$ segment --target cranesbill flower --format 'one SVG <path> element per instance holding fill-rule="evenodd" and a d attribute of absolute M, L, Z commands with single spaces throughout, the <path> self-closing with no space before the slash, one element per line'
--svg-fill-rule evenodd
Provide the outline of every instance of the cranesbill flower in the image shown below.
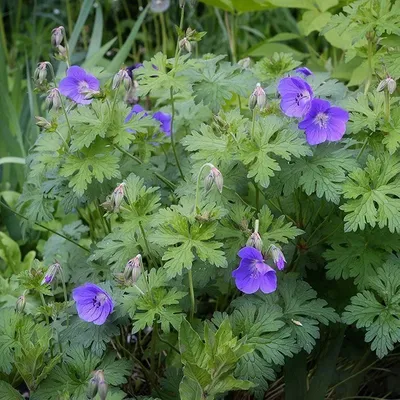
<path fill-rule="evenodd" d="M 273 245 L 271 245 L 269 249 L 269 252 L 276 266 L 279 270 L 283 270 L 285 266 L 286 262 L 286 260 L 282 251 L 277 246 Z"/>
<path fill-rule="evenodd" d="M 264 263 L 263 257 L 260 251 L 252 247 L 244 247 L 238 252 L 238 256 L 242 259 L 237 269 L 232 272 L 232 276 L 234 277 L 237 288 L 241 291 L 247 294 L 252 294 L 259 290 L 260 290 L 264 293 L 270 293 L 275 291 L 277 287 L 277 279 L 275 270 L 268 265 Z"/>
<path fill-rule="evenodd" d="M 296 69 L 295 68 L 295 73 L 300 74 L 301 74 L 307 77 L 308 76 L 309 76 L 313 75 L 312 71 L 306 67 L 300 67 Z"/>
<path fill-rule="evenodd" d="M 342 138 L 346 130 L 346 124 L 349 119 L 349 113 L 345 110 L 339 107 L 332 107 L 328 101 L 320 99 L 313 99 L 310 110 L 303 120 L 299 123 L 298 127 L 305 131 L 307 142 L 311 145 L 319 144 L 325 141 L 337 141 Z"/>
<path fill-rule="evenodd" d="M 154 119 L 160 122 L 160 129 L 166 136 L 170 136 L 171 132 L 171 123 L 172 117 L 170 114 L 161 112 L 162 111 L 157 112 L 153 114 L 153 119 Z"/>
<path fill-rule="evenodd" d="M 88 92 L 95 92 L 99 90 L 100 86 L 99 80 L 94 76 L 88 73 L 82 68 L 78 66 L 71 66 L 67 71 L 67 76 L 60 81 L 59 86 L 59 91 L 65 96 L 69 98 L 79 104 L 90 104 L 92 101 L 92 99 L 86 99 Z"/>
<path fill-rule="evenodd" d="M 303 117 L 309 110 L 311 105 L 311 101 L 313 97 L 313 92 L 311 86 L 304 80 L 298 77 L 289 77 L 281 79 L 278 85 L 278 90 L 281 96 L 281 101 L 280 105 L 284 114 L 290 117 Z"/>
<path fill-rule="evenodd" d="M 84 285 L 74 289 L 72 293 L 73 298 L 75 301 L 79 317 L 83 320 L 88 322 L 92 322 L 97 325 L 103 325 L 108 316 L 113 310 L 113 301 L 108 293 L 93 283 L 85 283 Z"/>

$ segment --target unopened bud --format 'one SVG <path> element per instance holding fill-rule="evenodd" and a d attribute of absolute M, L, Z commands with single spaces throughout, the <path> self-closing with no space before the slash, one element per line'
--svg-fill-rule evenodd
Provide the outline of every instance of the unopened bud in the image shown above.
<path fill-rule="evenodd" d="M 286 262 L 286 260 L 281 250 L 282 249 L 280 249 L 274 245 L 271 245 L 269 249 L 269 252 L 277 268 L 280 270 L 284 269 Z"/>
<path fill-rule="evenodd" d="M 387 85 L 387 79 L 382 80 L 378 85 L 377 90 L 379 92 L 380 92 L 384 90 Z"/>
<path fill-rule="evenodd" d="M 58 26 L 60 27 L 55 28 L 52 30 L 51 41 L 52 46 L 55 47 L 59 46 L 63 40 L 64 36 L 64 27 L 62 26 Z"/>
<path fill-rule="evenodd" d="M 257 232 L 253 232 L 249 238 L 246 244 L 246 246 L 253 247 L 260 251 L 261 252 L 263 247 L 263 243 L 260 234 Z"/>
<path fill-rule="evenodd" d="M 135 80 L 133 80 L 133 83 L 131 88 L 126 92 L 125 101 L 127 104 L 132 105 L 136 104 L 139 100 L 137 90 L 139 86 L 138 82 Z"/>
<path fill-rule="evenodd" d="M 303 324 L 299 321 L 292 319 L 291 318 L 291 322 L 298 326 L 303 326 Z"/>
<path fill-rule="evenodd" d="M 392 78 L 388 78 L 387 87 L 389 93 L 392 94 L 395 92 L 397 86 L 396 81 Z"/>
<path fill-rule="evenodd" d="M 58 89 L 57 88 L 53 88 L 47 93 L 49 93 L 45 101 L 47 105 L 49 110 L 53 109 L 58 110 L 62 106 L 60 94 Z"/>
<path fill-rule="evenodd" d="M 133 83 L 132 79 L 129 75 L 128 71 L 125 69 L 120 69 L 114 76 L 112 84 L 112 89 L 114 90 L 120 86 L 122 82 L 123 83 L 125 88 L 127 91 L 131 88 Z"/>
<path fill-rule="evenodd" d="M 124 277 L 126 281 L 132 281 L 132 283 L 136 283 L 141 273 L 141 263 L 142 258 L 140 254 L 137 255 L 137 256 L 133 258 L 128 261 L 125 267 L 124 273 Z"/>
<path fill-rule="evenodd" d="M 66 47 L 62 46 L 63 45 L 59 45 L 58 44 L 57 49 L 59 53 L 59 57 L 63 59 L 66 59 L 67 57 L 67 51 Z"/>
<path fill-rule="evenodd" d="M 216 167 L 212 166 L 210 172 L 206 177 L 204 181 L 204 185 L 207 192 L 211 189 L 213 182 L 216 186 L 219 192 L 222 193 L 223 185 L 223 177 L 221 173 Z"/>
<path fill-rule="evenodd" d="M 101 92 L 96 90 L 88 89 L 84 89 L 80 91 L 82 95 L 83 93 L 85 101 L 86 100 L 90 100 L 92 99 L 100 96 Z"/>
<path fill-rule="evenodd" d="M 250 97 L 249 103 L 249 107 L 252 111 L 254 109 L 256 105 L 257 105 L 259 109 L 261 109 L 265 107 L 266 101 L 266 95 L 264 89 L 262 88 L 260 83 L 257 83 L 255 90 L 253 92 Z"/>
<path fill-rule="evenodd" d="M 125 183 L 122 183 L 116 187 L 113 192 L 111 198 L 111 200 L 114 212 L 119 212 L 121 204 L 123 200 L 125 191 L 124 192 Z"/>
<path fill-rule="evenodd" d="M 169 7 L 170 5 L 170 0 L 151 0 L 150 8 L 152 12 L 159 13 L 165 12 Z"/>
<path fill-rule="evenodd" d="M 44 118 L 39 116 L 35 116 L 37 126 L 46 130 L 50 129 L 52 125 L 51 124 L 49 121 Z"/>
<path fill-rule="evenodd" d="M 89 381 L 86 394 L 88 399 L 94 399 L 98 391 L 98 379 L 96 375 L 89 380 Z"/>
<path fill-rule="evenodd" d="M 40 62 L 34 72 L 34 81 L 40 85 L 46 80 L 47 76 L 47 62 Z"/>
<path fill-rule="evenodd" d="M 98 387 L 98 394 L 100 398 L 100 400 L 105 400 L 107 396 L 108 390 L 108 385 L 105 380 L 104 374 L 102 370 L 99 370 L 98 373 L 98 380 L 99 378 Z"/>
<path fill-rule="evenodd" d="M 19 296 L 16 302 L 16 311 L 20 313 L 22 313 L 24 311 L 26 303 L 26 297 L 23 293 L 23 295 Z"/>
<path fill-rule="evenodd" d="M 185 49 L 186 51 L 190 53 L 192 49 L 192 48 L 190 41 L 186 38 L 188 37 L 185 37 L 179 41 L 179 45 L 181 49 Z"/>
<path fill-rule="evenodd" d="M 243 69 L 248 69 L 250 67 L 251 61 L 250 57 L 245 57 L 247 58 L 244 58 L 238 61 L 238 65 Z"/>
<path fill-rule="evenodd" d="M 61 265 L 57 262 L 56 262 L 49 267 L 41 283 L 41 285 L 51 283 L 54 279 L 55 277 L 61 269 Z"/>

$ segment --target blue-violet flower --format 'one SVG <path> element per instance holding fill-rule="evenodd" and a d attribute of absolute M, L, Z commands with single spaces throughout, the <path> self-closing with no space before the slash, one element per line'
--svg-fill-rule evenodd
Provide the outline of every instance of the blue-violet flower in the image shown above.
<path fill-rule="evenodd" d="M 296 69 L 295 68 L 295 73 L 299 74 L 303 74 L 301 75 L 308 77 L 306 76 L 310 76 L 313 75 L 312 71 L 306 67 L 300 67 Z"/>
<path fill-rule="evenodd" d="M 260 290 L 264 293 L 270 293 L 275 291 L 277 287 L 277 282 L 276 271 L 268 265 L 264 263 L 263 257 L 260 251 L 252 247 L 244 247 L 238 252 L 238 256 L 242 259 L 237 269 L 232 272 L 232 276 L 234 277 L 237 288 L 241 291 L 247 294 L 251 294 Z"/>
<path fill-rule="evenodd" d="M 72 293 L 73 299 L 75 300 L 78 314 L 81 319 L 88 322 L 92 322 L 96 325 L 103 325 L 108 316 L 113 310 L 113 301 L 108 293 L 93 283 L 85 283 L 84 285 L 74 289 Z"/>
<path fill-rule="evenodd" d="M 86 99 L 88 92 L 98 91 L 100 86 L 99 80 L 94 76 L 88 73 L 82 68 L 78 66 L 71 66 L 67 71 L 67 76 L 60 81 L 59 85 L 59 89 L 60 93 L 74 101 L 79 104 L 90 104 L 92 101 L 92 99 Z"/>
<path fill-rule="evenodd" d="M 311 101 L 313 97 L 313 91 L 310 85 L 302 79 L 298 77 L 289 77 L 281 79 L 278 85 L 278 90 L 281 96 L 281 101 L 280 106 L 283 113 L 289 117 L 303 117 L 309 110 L 311 105 Z"/>
<path fill-rule="evenodd" d="M 339 107 L 332 107 L 329 102 L 330 101 L 319 99 L 314 99 L 311 104 L 311 109 L 305 117 L 304 120 L 299 123 L 298 127 L 305 131 L 307 142 L 311 145 L 315 145 L 327 141 L 337 141 L 342 138 L 346 130 L 346 124 L 349 119 L 349 113 L 345 110 Z"/>

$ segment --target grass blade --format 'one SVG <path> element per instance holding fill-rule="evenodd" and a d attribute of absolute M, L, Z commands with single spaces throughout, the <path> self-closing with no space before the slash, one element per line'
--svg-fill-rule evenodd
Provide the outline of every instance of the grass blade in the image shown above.
<path fill-rule="evenodd" d="M 86 57 L 86 59 L 88 59 L 94 55 L 100 50 L 102 41 L 103 25 L 103 15 L 101 5 L 98 3 L 96 10 L 94 25 L 94 26 L 88 50 Z"/>

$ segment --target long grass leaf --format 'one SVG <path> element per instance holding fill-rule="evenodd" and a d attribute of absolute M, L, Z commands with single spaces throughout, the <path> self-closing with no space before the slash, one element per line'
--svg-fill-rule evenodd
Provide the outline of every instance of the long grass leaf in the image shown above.
<path fill-rule="evenodd" d="M 113 73 L 116 72 L 125 61 L 128 56 L 134 42 L 141 26 L 148 11 L 149 4 L 142 12 L 137 20 L 134 25 L 127 39 L 124 44 L 118 52 L 111 63 L 107 66 L 107 72 Z"/>
<path fill-rule="evenodd" d="M 102 41 L 103 27 L 103 15 L 101 5 L 98 3 L 96 10 L 94 25 L 94 26 L 88 50 L 86 57 L 86 59 L 88 59 L 98 52 L 100 50 Z"/>
<path fill-rule="evenodd" d="M 5 164 L 20 164 L 24 165 L 25 163 L 25 159 L 20 157 L 3 157 L 1 158 L 0 159 L 0 165 Z"/>

